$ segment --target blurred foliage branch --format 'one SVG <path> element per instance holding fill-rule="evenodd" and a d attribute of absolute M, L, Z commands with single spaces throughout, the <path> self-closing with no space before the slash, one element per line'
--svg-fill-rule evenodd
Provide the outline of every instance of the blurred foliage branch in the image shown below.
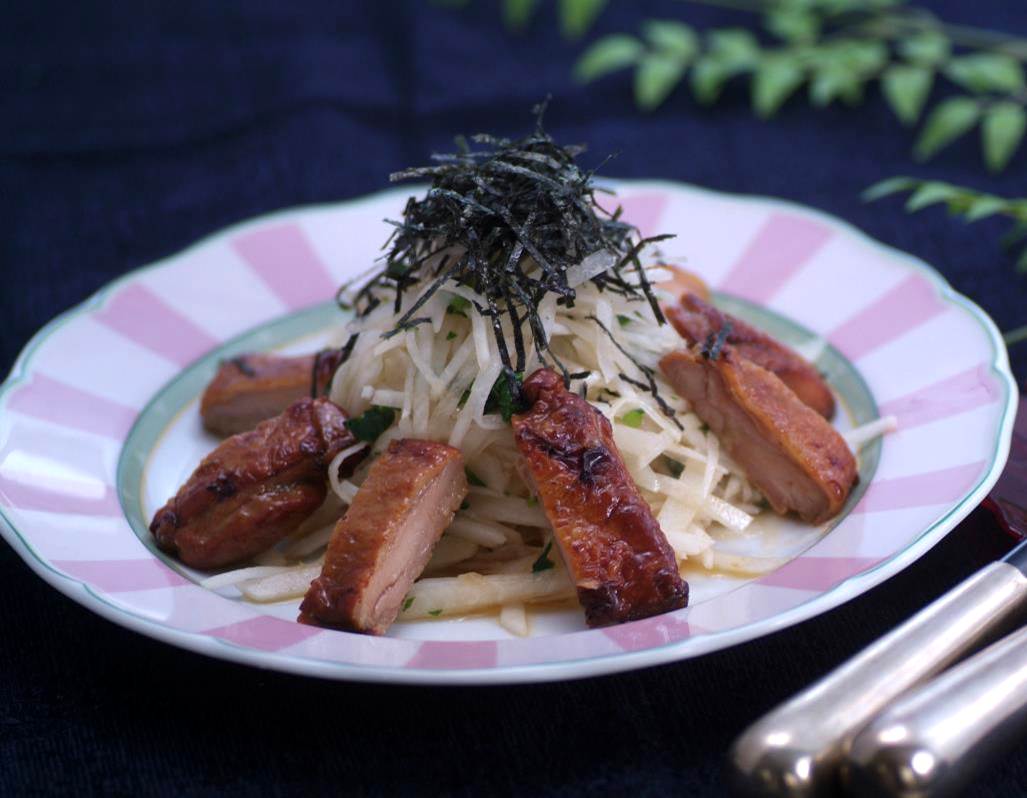
<path fill-rule="evenodd" d="M 994 173 L 1003 170 L 1019 148 L 1027 131 L 1026 40 L 994 31 L 948 24 L 929 11 L 898 0 L 682 0 L 759 15 L 759 31 L 736 27 L 699 30 L 677 19 L 644 20 L 637 33 L 612 33 L 589 44 L 573 70 L 578 81 L 590 82 L 623 70 L 633 70 L 635 103 L 645 112 L 662 105 L 677 87 L 686 82 L 698 102 L 712 105 L 731 81 L 747 81 L 753 109 L 759 117 L 768 118 L 803 87 L 814 107 L 861 103 L 869 86 L 876 84 L 899 121 L 907 127 L 921 126 L 912 153 L 921 162 L 978 128 L 985 164 Z M 577 40 L 588 32 L 607 6 L 607 0 L 557 0 L 556 8 L 564 36 Z M 503 16 L 510 29 L 522 30 L 530 23 L 541 0 L 502 0 Z M 955 91 L 942 98 L 931 98 L 938 82 Z"/>

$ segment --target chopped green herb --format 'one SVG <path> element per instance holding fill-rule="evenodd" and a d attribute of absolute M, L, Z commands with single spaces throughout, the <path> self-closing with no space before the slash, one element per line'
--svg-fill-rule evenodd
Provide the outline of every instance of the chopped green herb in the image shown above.
<path fill-rule="evenodd" d="M 534 496 L 530 496 L 525 500 L 529 506 L 535 506 L 539 503 L 537 497 Z"/>
<path fill-rule="evenodd" d="M 719 330 L 715 332 L 711 332 L 704 343 L 701 349 L 701 354 L 704 359 L 716 361 L 720 356 L 723 346 L 729 339 L 733 325 L 731 321 L 725 321 Z"/>
<path fill-rule="evenodd" d="M 622 328 L 628 326 L 633 321 L 629 316 L 622 314 L 617 314 L 617 320 L 619 324 Z"/>
<path fill-rule="evenodd" d="M 470 504 L 466 500 L 461 503 L 459 510 L 466 510 L 470 508 Z"/>
<path fill-rule="evenodd" d="M 402 611 L 407 611 L 411 607 L 414 602 L 415 598 L 411 596 L 406 598 L 402 606 Z"/>
<path fill-rule="evenodd" d="M 470 395 L 470 388 L 466 388 L 463 392 L 458 402 L 458 407 L 461 408 L 465 405 Z"/>
<path fill-rule="evenodd" d="M 447 334 L 446 339 L 448 341 L 450 341 L 456 338 L 457 338 L 457 334 L 453 331 L 449 331 Z"/>
<path fill-rule="evenodd" d="M 442 609 L 433 609 L 435 610 L 430 610 L 427 614 L 431 616 L 436 617 L 440 616 L 442 613 Z"/>
<path fill-rule="evenodd" d="M 532 564 L 532 572 L 537 573 L 554 568 L 555 566 L 553 562 L 548 556 L 552 547 L 552 538 L 546 544 L 537 560 Z"/>
<path fill-rule="evenodd" d="M 395 409 L 376 405 L 372 407 L 356 418 L 349 419 L 345 422 L 346 426 L 358 440 L 370 443 L 374 442 L 395 421 Z"/>
<path fill-rule="evenodd" d="M 643 410 L 639 408 L 636 408 L 623 415 L 620 419 L 620 422 L 626 426 L 633 428 L 639 428 L 645 415 Z"/>
<path fill-rule="evenodd" d="M 486 483 L 481 480 L 476 474 L 469 469 L 465 467 L 465 473 L 469 484 L 473 486 L 480 487 L 486 487 Z"/>
<path fill-rule="evenodd" d="M 700 424 L 700 431 L 704 433 L 706 433 L 710 430 L 709 425 L 704 422 Z"/>
<path fill-rule="evenodd" d="M 678 461 L 664 455 L 664 462 L 668 471 L 675 478 L 679 478 L 685 469 L 684 465 Z"/>
<path fill-rule="evenodd" d="M 522 412 L 526 405 L 521 394 L 520 388 L 523 381 L 523 373 L 508 373 L 504 372 L 496 379 L 485 406 L 485 413 L 499 412 L 505 422 L 509 423 L 514 413 Z"/>
<path fill-rule="evenodd" d="M 471 307 L 471 301 L 462 296 L 457 295 L 451 299 L 447 307 L 447 313 L 466 317 L 466 311 Z"/>

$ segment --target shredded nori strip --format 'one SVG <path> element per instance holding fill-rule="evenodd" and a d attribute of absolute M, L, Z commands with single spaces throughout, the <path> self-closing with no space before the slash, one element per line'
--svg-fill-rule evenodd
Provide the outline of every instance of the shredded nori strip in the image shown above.
<path fill-rule="evenodd" d="M 338 351 L 338 360 L 325 385 L 325 396 L 329 393 L 336 371 L 350 358 L 360 333 L 355 333 L 350 335 L 346 342 Z M 311 372 L 311 385 L 310 392 L 311 398 L 317 399 L 318 379 L 321 363 L 333 350 L 320 350 L 315 357 Z"/>
<path fill-rule="evenodd" d="M 646 378 L 644 383 L 629 377 L 623 373 L 618 374 L 622 379 L 640 389 L 650 393 L 664 414 L 672 420 L 679 429 L 684 429 L 676 417 L 675 412 L 660 394 L 655 381 L 653 370 L 638 361 L 632 354 L 628 352 L 607 327 L 594 314 L 586 317 L 595 322 L 615 346 L 642 374 Z"/>
<path fill-rule="evenodd" d="M 390 294 L 396 314 L 403 312 L 390 336 L 428 321 L 416 313 L 449 281 L 469 287 L 484 298 L 484 306 L 474 303 L 475 310 L 489 320 L 506 374 L 524 371 L 528 351 L 520 325 L 526 321 L 536 354 L 544 366 L 551 359 L 569 385 L 571 376 L 552 352 L 536 308 L 546 294 L 556 294 L 560 303 L 573 308 L 576 292 L 568 283 L 568 271 L 589 256 L 604 250 L 612 256 L 612 266 L 590 279 L 599 289 L 648 302 L 658 322 L 665 321 L 638 255 L 645 246 L 672 236 L 642 237 L 636 228 L 620 219 L 620 207 L 610 214 L 595 201 L 594 170 L 584 171 L 574 162 L 584 146 L 559 146 L 542 127 L 547 101 L 535 108 L 535 131 L 517 141 L 481 133 L 471 137 L 476 149 L 457 136 L 457 153 L 432 155 L 432 164 L 391 174 L 391 181 L 429 178 L 432 184 L 422 199 L 409 198 L 401 221 L 386 220 L 396 228 L 385 244 L 384 266 L 353 294 L 353 306 L 359 318 L 368 315 Z M 417 300 L 404 306 L 405 292 L 416 284 L 421 292 Z M 512 340 L 507 341 L 502 325 L 504 315 L 511 320 Z M 336 300 L 345 308 L 349 285 L 341 288 Z"/>
<path fill-rule="evenodd" d="M 708 335 L 701 349 L 701 354 L 704 359 L 714 361 L 718 360 L 721 354 L 723 347 L 731 333 L 733 326 L 732 321 L 725 321 L 719 330 Z"/>
<path fill-rule="evenodd" d="M 244 376 L 251 377 L 256 376 L 256 372 L 249 364 L 245 355 L 240 355 L 229 360 Z"/>

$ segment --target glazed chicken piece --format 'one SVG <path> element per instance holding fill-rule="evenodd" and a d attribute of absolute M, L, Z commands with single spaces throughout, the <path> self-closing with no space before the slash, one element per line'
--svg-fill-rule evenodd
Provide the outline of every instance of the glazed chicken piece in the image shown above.
<path fill-rule="evenodd" d="M 589 625 L 595 627 L 644 618 L 686 606 L 689 588 L 679 575 L 675 557 L 650 509 L 633 482 L 614 443 L 610 422 L 584 399 L 566 389 L 557 373 L 541 368 L 524 381 L 524 393 L 531 406 L 525 413 L 513 416 L 514 436 L 553 529 L 558 547 L 576 588 Z"/>
<path fill-rule="evenodd" d="M 691 344 L 701 345 L 712 335 L 716 335 L 728 321 L 732 325 L 726 339 L 739 355 L 774 373 L 806 404 L 827 419 L 831 419 L 835 411 L 835 401 L 830 389 L 814 367 L 794 351 L 739 319 L 722 312 L 694 293 L 690 292 L 681 296 L 680 305 L 666 308 L 665 312 L 678 333 Z"/>
<path fill-rule="evenodd" d="M 695 349 L 667 354 L 659 363 L 665 375 L 678 394 L 689 401 L 697 415 L 708 424 L 722 445 L 779 514 L 795 511 L 802 519 L 818 525 L 840 512 L 857 477 L 855 458 L 838 432 L 820 415 L 797 398 L 796 394 L 775 374 L 739 354 L 735 348 L 725 343 L 719 352 Z"/>
<path fill-rule="evenodd" d="M 423 570 L 444 530 L 448 527 L 469 489 L 460 451 L 445 444 L 423 440 L 393 440 L 385 452 L 374 462 L 344 517 L 336 525 L 328 547 L 322 572 L 312 583 L 300 607 L 300 622 L 378 635 L 384 634 L 395 620 L 408 591 Z"/>
<path fill-rule="evenodd" d="M 264 551 L 293 531 L 322 504 L 326 496 L 326 467 L 337 454 L 357 442 L 345 425 L 346 414 L 329 400 L 304 398 L 290 405 L 283 414 L 259 424 L 256 429 L 228 438 L 206 457 L 174 497 L 156 513 L 150 527 L 159 547 L 193 568 L 212 569 L 242 562 Z M 347 459 L 341 466 L 341 475 L 348 475 L 367 450 Z"/>
<path fill-rule="evenodd" d="M 226 436 L 250 430 L 262 421 L 280 414 L 293 402 L 314 392 L 317 396 L 324 393 L 341 359 L 340 350 L 325 350 L 315 355 L 288 357 L 265 354 L 243 354 L 223 362 L 201 397 L 200 412 L 205 429 L 217 435 Z M 312 385 L 315 366 L 317 370 L 316 385 Z"/>

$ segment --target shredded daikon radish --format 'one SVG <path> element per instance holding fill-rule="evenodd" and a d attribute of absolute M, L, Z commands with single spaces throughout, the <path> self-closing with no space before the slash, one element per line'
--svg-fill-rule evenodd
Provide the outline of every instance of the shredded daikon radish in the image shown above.
<path fill-rule="evenodd" d="M 476 573 L 468 573 L 453 577 L 424 578 L 416 582 L 409 593 L 399 617 L 401 621 L 455 616 L 484 611 L 495 607 L 517 603 L 536 603 L 574 597 L 574 587 L 564 570 L 551 569 L 540 573 L 483 575 Z"/>
<path fill-rule="evenodd" d="M 307 592 L 313 579 L 321 574 L 322 562 L 282 569 L 277 573 L 243 582 L 238 586 L 244 597 L 251 601 L 266 603 L 301 597 Z"/>
<path fill-rule="evenodd" d="M 470 541 L 487 548 L 496 548 L 508 542 L 506 530 L 499 525 L 480 521 L 467 517 L 457 517 L 447 530 L 449 534 Z"/>
<path fill-rule="evenodd" d="M 247 580 L 281 573 L 292 569 L 288 567 L 276 566 L 252 566 L 229 571 L 206 578 L 199 583 L 203 587 L 213 590 L 236 585 Z"/>
<path fill-rule="evenodd" d="M 328 468 L 328 476 L 330 485 L 335 494 L 347 504 L 351 503 L 356 491 L 351 494 L 348 489 L 344 488 L 339 476 L 340 467 L 342 463 L 368 446 L 367 442 L 360 442 L 343 450 L 333 458 Z"/>
<path fill-rule="evenodd" d="M 513 635 L 521 637 L 527 637 L 530 633 L 530 627 L 526 610 L 523 603 L 515 603 L 502 606 L 499 613 L 499 624 Z"/>
<path fill-rule="evenodd" d="M 886 416 L 867 423 L 843 433 L 842 436 L 846 441 L 851 449 L 857 450 L 865 443 L 884 434 L 895 431 L 898 427 L 897 417 L 893 416 Z"/>

